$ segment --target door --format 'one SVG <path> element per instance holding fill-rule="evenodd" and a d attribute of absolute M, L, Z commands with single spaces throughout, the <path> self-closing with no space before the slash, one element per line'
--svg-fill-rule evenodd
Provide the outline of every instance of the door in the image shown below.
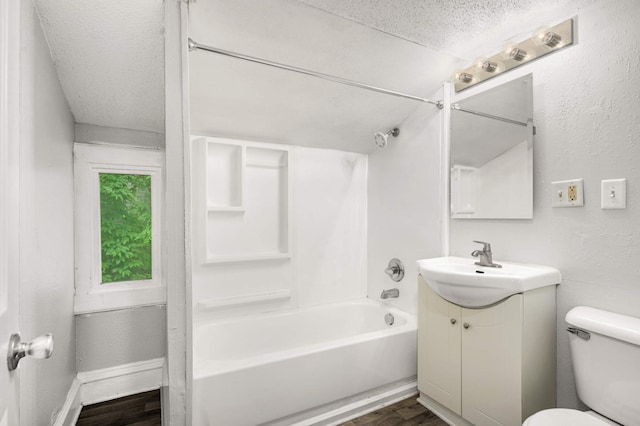
<path fill-rule="evenodd" d="M 462 416 L 476 426 L 501 426 L 520 425 L 523 419 L 521 410 L 522 368 L 522 332 L 523 294 L 516 294 L 496 305 L 480 309 L 472 309 L 462 308 L 461 320 L 462 328 Z"/>
<path fill-rule="evenodd" d="M 420 275 L 418 284 L 419 288 L 418 349 L 419 353 L 418 362 L 418 386 L 419 390 L 455 413 L 461 415 L 461 328 L 460 320 L 461 308 L 445 300 L 435 293 Z"/>
<path fill-rule="evenodd" d="M 0 426 L 19 424 L 18 394 L 19 395 L 17 371 L 9 372 L 5 361 L 9 336 L 18 330 L 18 187 L 18 109 L 19 25 L 19 2 L 11 1 L 0 1 L 0 359 Z"/>

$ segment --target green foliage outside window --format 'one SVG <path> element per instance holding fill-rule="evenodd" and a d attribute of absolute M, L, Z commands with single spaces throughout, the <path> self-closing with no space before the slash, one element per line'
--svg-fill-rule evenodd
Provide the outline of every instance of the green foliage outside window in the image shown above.
<path fill-rule="evenodd" d="M 151 214 L 151 177 L 147 175 L 100 173 L 101 254 L 102 258 L 102 283 L 152 279 L 152 237 Z"/>

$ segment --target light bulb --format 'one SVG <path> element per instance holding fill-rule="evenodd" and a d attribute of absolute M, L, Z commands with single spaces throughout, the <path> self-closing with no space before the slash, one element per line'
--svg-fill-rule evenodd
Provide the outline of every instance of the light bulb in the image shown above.
<path fill-rule="evenodd" d="M 554 48 L 558 46 L 562 39 L 562 37 L 556 33 L 552 32 L 553 31 L 548 31 L 541 36 L 541 42 L 551 48 Z"/>
<path fill-rule="evenodd" d="M 524 50 L 518 47 L 513 47 L 509 52 L 509 57 L 514 60 L 519 62 L 524 60 L 527 56 L 527 52 Z"/>
<path fill-rule="evenodd" d="M 481 63 L 481 67 L 483 71 L 491 73 L 495 72 L 498 68 L 498 64 L 495 62 L 488 60 L 486 60 Z"/>
<path fill-rule="evenodd" d="M 475 67 L 480 71 L 489 73 L 493 73 L 500 70 L 500 63 L 492 59 L 496 59 L 494 58 L 480 57 L 475 60 Z"/>
<path fill-rule="evenodd" d="M 474 80 L 473 75 L 465 72 L 460 72 L 457 77 L 458 81 L 462 82 L 463 83 L 470 83 Z"/>

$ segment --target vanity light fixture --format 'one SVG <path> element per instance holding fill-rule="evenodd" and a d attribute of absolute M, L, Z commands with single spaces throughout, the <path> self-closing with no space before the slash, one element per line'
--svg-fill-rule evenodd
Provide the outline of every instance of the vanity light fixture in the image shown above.
<path fill-rule="evenodd" d="M 453 78 L 455 93 L 463 90 L 517 67 L 573 44 L 573 19 L 569 19 L 563 22 L 536 32 L 533 36 L 517 43 L 508 45 L 503 51 L 490 57 L 477 60 L 472 66 L 457 71 Z"/>

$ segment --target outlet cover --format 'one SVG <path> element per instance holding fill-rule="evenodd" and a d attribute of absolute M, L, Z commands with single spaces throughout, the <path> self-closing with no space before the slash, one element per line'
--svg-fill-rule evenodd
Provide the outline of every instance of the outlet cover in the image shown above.
<path fill-rule="evenodd" d="M 558 181 L 552 182 L 552 207 L 579 207 L 584 206 L 583 183 L 583 179 L 572 179 L 574 180 Z"/>
<path fill-rule="evenodd" d="M 601 209 L 626 209 L 626 179 L 613 179 L 609 180 L 601 180 Z"/>

